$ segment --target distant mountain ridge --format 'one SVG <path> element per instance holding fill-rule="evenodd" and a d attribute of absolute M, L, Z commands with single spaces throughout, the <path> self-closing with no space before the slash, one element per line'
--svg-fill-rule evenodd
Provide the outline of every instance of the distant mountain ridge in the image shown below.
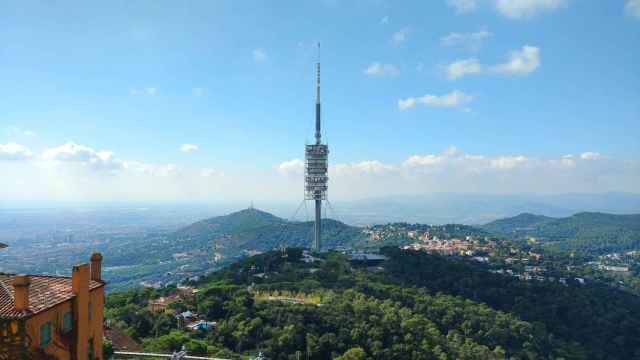
<path fill-rule="evenodd" d="M 568 217 L 556 218 L 525 213 L 509 218 L 494 221 L 483 226 L 481 228 L 494 233 L 516 238 L 535 237 L 543 242 L 552 243 L 557 247 L 564 250 L 581 250 L 598 253 L 640 249 L 640 214 L 621 215 L 596 212 L 581 212 Z"/>
<path fill-rule="evenodd" d="M 531 213 L 553 217 L 567 217 L 583 211 L 617 214 L 627 214 L 640 213 L 640 194 L 609 192 L 611 193 L 579 194 L 476 194 L 454 193 L 437 193 L 417 195 L 398 195 L 349 201 L 335 202 L 335 207 L 340 210 L 342 220 L 350 224 L 375 224 L 391 222 L 403 222 L 433 224 L 444 224 L 453 223 L 473 225 L 482 224 L 524 213 Z"/>
<path fill-rule="evenodd" d="M 493 232 L 508 233 L 532 229 L 541 224 L 552 221 L 557 220 L 556 218 L 528 213 L 522 213 L 513 217 L 496 220 L 487 224 L 482 227 L 486 230 Z"/>

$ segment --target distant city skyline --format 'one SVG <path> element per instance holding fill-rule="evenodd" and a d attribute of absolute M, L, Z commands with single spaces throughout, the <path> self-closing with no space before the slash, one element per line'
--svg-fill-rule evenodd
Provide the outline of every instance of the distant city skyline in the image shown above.
<path fill-rule="evenodd" d="M 0 198 L 6 201 L 220 201 L 303 200 L 303 142 L 313 143 L 316 43 L 322 42 L 323 137 L 330 145 L 330 199 L 343 200 L 400 194 L 420 194 L 437 192 L 508 194 L 515 193 L 640 192 L 640 14 L 640 0 L 590 2 L 574 0 L 442 0 L 426 2 L 350 1 L 326 0 L 315 2 L 218 1 L 214 2 L 120 1 L 98 4 L 33 1 L 0 4 Z"/>

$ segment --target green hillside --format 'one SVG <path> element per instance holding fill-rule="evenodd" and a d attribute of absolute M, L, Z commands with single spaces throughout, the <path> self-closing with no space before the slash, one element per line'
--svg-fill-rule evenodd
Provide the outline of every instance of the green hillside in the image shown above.
<path fill-rule="evenodd" d="M 273 249 L 284 245 L 288 246 L 309 247 L 312 242 L 314 222 L 308 222 L 288 221 L 263 211 L 251 208 L 227 215 L 199 221 L 176 232 L 172 237 L 178 241 L 198 245 L 208 245 L 213 244 L 223 253 L 229 256 L 237 255 L 244 250 L 251 250 L 264 251 Z M 348 246 L 362 240 L 364 236 L 359 228 L 350 226 L 338 221 L 330 219 L 322 219 L 324 248 L 334 248 L 338 246 Z"/>
<path fill-rule="evenodd" d="M 511 237 L 534 237 L 552 247 L 562 250 L 576 250 L 594 253 L 604 253 L 636 249 L 640 248 L 640 214 L 628 215 L 619 215 L 590 212 L 583 212 L 564 218 L 552 218 L 528 214 L 522 214 L 515 217 L 495 221 L 483 226 L 485 230 Z"/>
<path fill-rule="evenodd" d="M 556 220 L 555 218 L 527 213 L 523 213 L 514 217 L 496 220 L 481 227 L 484 229 L 494 233 L 500 233 L 505 234 L 523 232 L 533 230 L 535 227 L 550 221 Z"/>
<path fill-rule="evenodd" d="M 146 351 L 171 352 L 185 345 L 190 354 L 235 358 L 262 350 L 269 359 L 295 359 L 298 351 L 302 358 L 314 359 L 631 359 L 640 356 L 640 299 L 604 286 L 520 281 L 513 278 L 490 273 L 482 266 L 442 257 L 390 248 L 382 249 L 388 259 L 382 272 L 371 272 L 364 268 L 353 267 L 342 254 L 326 252 L 318 263 L 301 262 L 302 250 L 289 248 L 285 258 L 279 250 L 247 258 L 191 284 L 199 288 L 197 299 L 173 305 L 177 311 L 194 310 L 207 320 L 218 322 L 214 331 L 192 333 L 178 329 L 174 316 L 152 314 L 146 308 L 147 299 L 170 294 L 176 289 L 140 290 L 111 294 L 107 299 L 107 318 L 142 342 Z"/>

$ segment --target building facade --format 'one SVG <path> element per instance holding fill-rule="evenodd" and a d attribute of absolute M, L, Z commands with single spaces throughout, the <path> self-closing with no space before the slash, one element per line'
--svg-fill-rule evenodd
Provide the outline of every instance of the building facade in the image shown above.
<path fill-rule="evenodd" d="M 101 278 L 102 255 L 94 252 L 89 263 L 74 266 L 71 277 L 34 275 L 20 275 L 0 274 L 0 360 L 43 359 L 72 360 L 102 360 L 104 304 L 104 283 Z"/>

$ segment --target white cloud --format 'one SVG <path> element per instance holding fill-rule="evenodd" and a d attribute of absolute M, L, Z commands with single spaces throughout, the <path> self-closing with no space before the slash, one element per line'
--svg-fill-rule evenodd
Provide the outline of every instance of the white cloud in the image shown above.
<path fill-rule="evenodd" d="M 528 158 L 520 155 L 521 156 L 501 156 L 494 159 L 489 160 L 490 166 L 494 168 L 501 169 L 511 169 L 524 164 L 528 161 Z"/>
<path fill-rule="evenodd" d="M 374 174 L 378 175 L 391 172 L 395 170 L 393 166 L 385 164 L 379 161 L 375 160 L 367 160 L 359 162 L 350 164 L 338 164 L 332 167 L 333 172 L 338 175 L 344 175 L 348 176 L 359 175 Z"/>
<path fill-rule="evenodd" d="M 524 75 L 530 74 L 539 68 L 541 63 L 540 56 L 540 48 L 533 46 L 525 45 L 521 49 L 510 51 L 508 60 L 504 63 L 491 66 L 486 66 L 480 63 L 479 59 L 472 58 L 456 61 L 444 67 L 445 73 L 450 80 L 454 80 L 468 75 L 489 74 L 495 74 L 511 76 Z"/>
<path fill-rule="evenodd" d="M 389 16 L 385 16 L 380 20 L 380 24 L 384 25 L 389 23 Z"/>
<path fill-rule="evenodd" d="M 398 108 L 401 110 L 406 110 L 420 104 L 433 107 L 454 108 L 460 107 L 473 101 L 474 97 L 458 90 L 455 90 L 451 92 L 440 96 L 427 94 L 421 97 L 412 97 L 405 99 L 400 99 L 398 102 Z"/>
<path fill-rule="evenodd" d="M 401 110 L 405 110 L 414 107 L 417 103 L 417 98 L 413 97 L 410 97 L 406 99 L 402 99 L 398 100 L 398 108 Z"/>
<path fill-rule="evenodd" d="M 198 150 L 199 147 L 197 145 L 191 144 L 184 144 L 180 146 L 180 151 L 188 153 L 191 152 Z"/>
<path fill-rule="evenodd" d="M 89 161 L 94 158 L 97 158 L 97 152 L 92 148 L 74 143 L 75 142 L 69 142 L 63 145 L 45 150 L 42 157 L 47 160 L 62 161 L 68 161 L 72 162 L 75 161 L 80 162 Z"/>
<path fill-rule="evenodd" d="M 602 159 L 602 155 L 600 153 L 596 152 L 585 152 L 581 154 L 580 157 L 583 160 L 597 160 Z"/>
<path fill-rule="evenodd" d="M 28 148 L 22 145 L 12 142 L 5 144 L 0 144 L 0 161 L 8 160 L 13 161 L 26 160 L 31 158 L 34 154 Z"/>
<path fill-rule="evenodd" d="M 282 174 L 287 175 L 302 175 L 304 168 L 304 161 L 299 159 L 294 159 L 283 162 L 277 166 L 278 171 Z"/>
<path fill-rule="evenodd" d="M 496 65 L 491 68 L 491 71 L 497 73 L 507 75 L 526 75 L 536 70 L 540 65 L 540 51 L 538 47 L 525 45 L 519 50 L 512 51 L 509 56 L 509 60 L 505 63 Z"/>
<path fill-rule="evenodd" d="M 69 142 L 65 144 L 57 147 L 47 149 L 43 152 L 42 157 L 45 161 L 76 163 L 98 170 L 109 170 L 116 171 L 125 168 L 125 163 L 121 160 L 116 158 L 113 152 L 105 150 L 97 151 L 90 147 L 77 144 L 73 142 Z"/>
<path fill-rule="evenodd" d="M 627 0 L 625 5 L 625 9 L 626 13 L 639 19 L 640 19 L 640 0 Z"/>
<path fill-rule="evenodd" d="M 410 28 L 406 27 L 394 33 L 391 40 L 394 45 L 399 45 L 407 41 L 410 33 Z"/>
<path fill-rule="evenodd" d="M 456 13 L 460 14 L 473 12 L 477 9 L 478 1 L 479 0 L 447 0 L 447 5 L 454 8 L 456 12 Z"/>
<path fill-rule="evenodd" d="M 268 57 L 266 52 L 262 49 L 258 48 L 259 49 L 254 49 L 252 52 L 253 60 L 257 63 L 261 63 L 266 61 Z"/>
<path fill-rule="evenodd" d="M 362 72 L 366 75 L 371 76 L 394 76 L 399 74 L 399 69 L 395 66 L 391 64 L 384 64 L 377 62 L 373 62 Z"/>
<path fill-rule="evenodd" d="M 48 148 L 41 156 L 32 156 L 31 161 L 8 161 L 1 163 L 0 200 L 56 200 L 87 201 L 186 200 L 197 199 L 239 201 L 258 200 L 300 200 L 305 161 L 298 159 L 289 160 L 272 168 L 248 167 L 228 174 L 221 169 L 184 167 L 179 164 L 155 164 L 118 158 L 111 150 L 97 150 L 93 147 L 74 143 Z M 335 164 L 330 167 L 330 189 L 333 200 L 401 194 L 422 194 L 434 192 L 496 193 L 547 192 L 592 192 L 615 191 L 640 192 L 640 161 L 636 159 L 620 159 L 593 151 L 548 158 L 538 158 L 533 155 L 507 152 L 490 155 L 467 153 L 451 145 L 440 152 L 415 152 L 395 161 L 376 159 Z M 17 145 L 0 145 L 0 154 L 26 152 Z"/>
<path fill-rule="evenodd" d="M 442 163 L 445 161 L 445 157 L 440 155 L 429 154 L 427 155 L 412 155 L 404 161 L 403 166 L 407 167 L 428 166 L 437 165 Z"/>
<path fill-rule="evenodd" d="M 575 158 L 572 154 L 568 154 L 561 157 L 561 158 L 559 161 L 560 164 L 567 167 L 574 167 L 576 166 L 576 162 Z"/>
<path fill-rule="evenodd" d="M 509 18 L 516 19 L 529 18 L 543 12 L 548 12 L 556 10 L 567 5 L 567 0 L 495 0 L 495 6 L 499 13 Z"/>
<path fill-rule="evenodd" d="M 441 38 L 441 45 L 450 47 L 459 46 L 467 48 L 473 51 L 477 51 L 481 46 L 483 42 L 492 36 L 492 33 L 486 30 L 487 29 L 483 29 L 477 32 L 467 33 L 459 33 L 453 32 Z"/>
<path fill-rule="evenodd" d="M 454 80 L 462 77 L 468 75 L 472 75 L 479 74 L 483 72 L 483 67 L 478 60 L 479 59 L 472 58 L 456 61 L 446 66 L 446 71 L 448 79 Z"/>

